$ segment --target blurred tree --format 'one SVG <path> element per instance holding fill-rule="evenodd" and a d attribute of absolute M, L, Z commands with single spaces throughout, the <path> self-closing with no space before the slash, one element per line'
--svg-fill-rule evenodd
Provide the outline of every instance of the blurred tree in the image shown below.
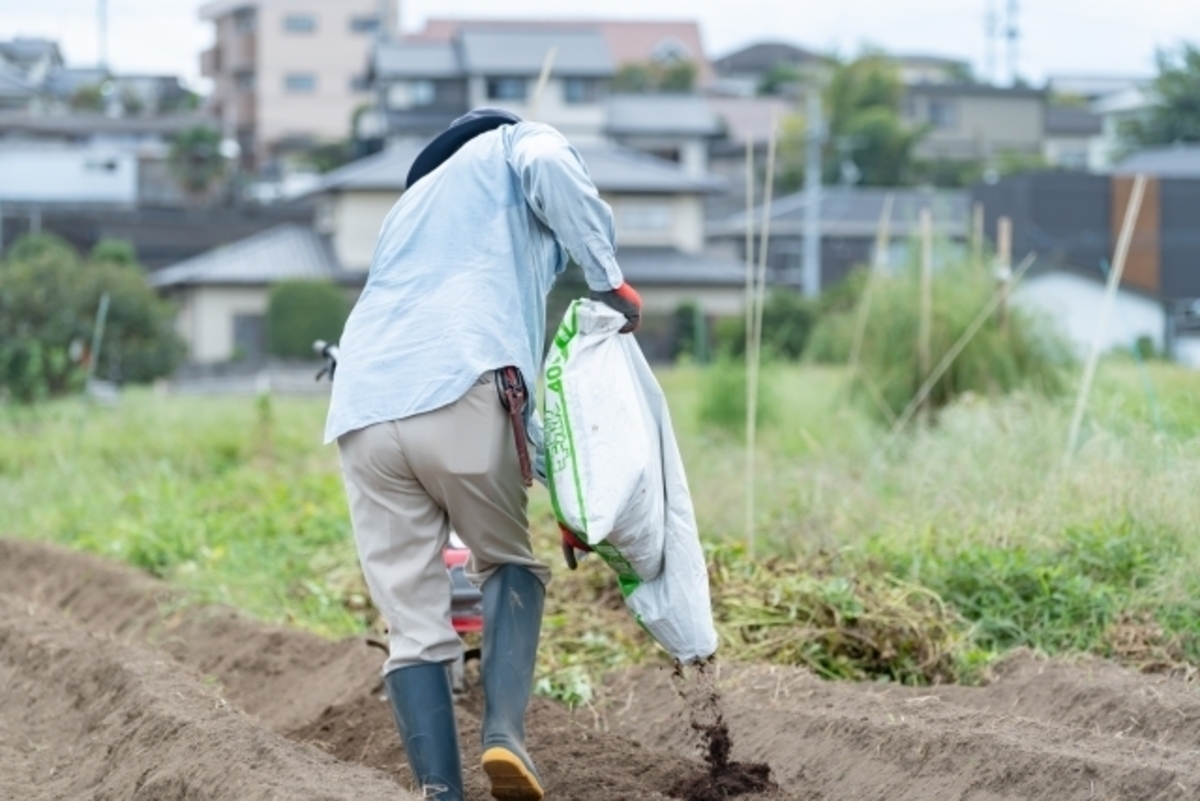
<path fill-rule="evenodd" d="M 349 312 L 347 300 L 342 290 L 331 282 L 297 280 L 283 282 L 272 288 L 269 299 L 267 317 L 268 347 L 272 355 L 288 358 L 311 358 L 313 354 L 312 345 L 315 340 L 338 341 Z"/>
<path fill-rule="evenodd" d="M 68 104 L 73 110 L 99 112 L 104 110 L 104 96 L 102 87 L 99 83 L 78 88 L 68 99 Z"/>
<path fill-rule="evenodd" d="M 1147 120 L 1131 120 L 1123 129 L 1122 136 L 1130 148 L 1184 142 L 1200 142 L 1200 46 L 1183 42 L 1178 48 L 1159 50 L 1156 57 L 1158 74 L 1153 83 L 1153 93 L 1158 98 Z"/>
<path fill-rule="evenodd" d="M 617 93 L 686 93 L 693 90 L 697 74 L 696 65 L 689 61 L 675 61 L 667 63 L 631 63 L 623 65 L 617 72 L 613 79 L 612 90 Z"/>
<path fill-rule="evenodd" d="M 802 79 L 801 69 L 796 65 L 783 62 L 779 62 L 764 74 L 757 88 L 758 95 L 781 95 L 786 87 L 799 84 Z"/>
<path fill-rule="evenodd" d="M 187 194 L 195 196 L 204 194 L 225 171 L 226 165 L 223 157 L 220 152 L 220 134 L 215 130 L 206 126 L 196 126 L 185 130 L 176 135 L 172 143 L 168 159 L 171 170 Z"/>
<path fill-rule="evenodd" d="M 914 147 L 927 130 L 906 124 L 901 113 L 904 91 L 897 67 L 879 52 L 868 52 L 848 62 L 834 62 L 823 95 L 828 134 L 823 155 L 823 175 L 826 183 L 836 183 L 843 177 L 843 163 L 848 158 L 852 159 L 860 183 L 872 186 L 901 186 L 911 180 Z M 803 179 L 806 127 L 803 117 L 794 117 L 784 122 L 780 146 L 781 178 L 785 190 L 798 188 Z"/>
<path fill-rule="evenodd" d="M 17 240 L 0 266 L 0 390 L 20 401 L 31 402 L 80 388 L 88 356 L 84 350 L 81 358 L 73 358 L 72 350 L 88 346 L 100 297 L 106 291 L 110 296 L 110 306 L 96 375 L 120 382 L 144 382 L 169 374 L 178 364 L 185 350 L 173 327 L 173 309 L 150 289 L 139 265 L 111 242 L 98 244 L 94 258 L 85 263 L 68 243 L 51 235 L 37 234 Z"/>
<path fill-rule="evenodd" d="M 96 262 L 114 263 L 119 265 L 132 266 L 137 265 L 137 255 L 133 244 L 126 240 L 109 238 L 105 238 L 98 241 L 90 252 L 89 257 L 91 261 Z"/>

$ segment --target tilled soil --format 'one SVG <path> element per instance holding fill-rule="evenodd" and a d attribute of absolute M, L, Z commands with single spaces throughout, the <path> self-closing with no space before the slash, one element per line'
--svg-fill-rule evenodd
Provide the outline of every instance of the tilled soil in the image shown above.
<path fill-rule="evenodd" d="M 0 799 L 407 799 L 410 781 L 377 670 L 383 655 L 360 640 L 330 642 L 302 632 L 262 626 L 228 610 L 182 607 L 160 581 L 98 558 L 33 543 L 0 541 Z M 821 682 L 801 670 L 767 666 L 715 666 L 722 711 L 733 740 L 732 760 L 769 765 L 779 788 L 746 799 L 856 800 L 1200 799 L 1200 696 L 1180 679 L 1135 675 L 1103 661 L 1051 662 L 1024 654 L 1003 664 L 989 687 L 906 688 Z M 546 699 L 535 699 L 529 718 L 529 743 L 551 798 L 580 801 L 662 799 L 705 773 L 696 737 L 668 670 L 649 668 L 613 677 L 604 707 L 572 713 Z M 458 720 L 470 800 L 488 799 L 478 760 L 480 698 L 475 690 L 458 705 Z"/>

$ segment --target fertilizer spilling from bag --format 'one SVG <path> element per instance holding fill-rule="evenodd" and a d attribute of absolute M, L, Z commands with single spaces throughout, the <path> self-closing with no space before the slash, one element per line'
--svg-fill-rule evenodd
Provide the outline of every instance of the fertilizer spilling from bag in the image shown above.
<path fill-rule="evenodd" d="M 634 337 L 618 333 L 626 318 L 605 305 L 589 300 L 576 300 L 571 304 L 557 332 L 545 368 L 545 449 L 548 484 L 557 520 L 597 553 L 615 572 L 627 607 L 646 631 L 679 662 L 688 663 L 713 656 L 718 642 L 712 618 L 707 571 L 687 482 L 664 395 Z"/>

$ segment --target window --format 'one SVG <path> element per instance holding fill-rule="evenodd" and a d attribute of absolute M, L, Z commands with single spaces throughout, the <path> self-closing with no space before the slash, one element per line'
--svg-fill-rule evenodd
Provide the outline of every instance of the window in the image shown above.
<path fill-rule="evenodd" d="M 234 13 L 234 26 L 236 31 L 243 34 L 253 33 L 256 28 L 256 11 L 253 9 L 242 9 Z"/>
<path fill-rule="evenodd" d="M 432 80 L 419 80 L 412 82 L 410 89 L 411 106 L 418 107 L 429 106 L 433 104 L 436 98 L 436 87 Z"/>
<path fill-rule="evenodd" d="M 289 14 L 284 17 L 284 30 L 290 33 L 313 33 L 316 28 L 316 21 L 314 16 L 309 14 Z"/>
<path fill-rule="evenodd" d="M 523 78 L 502 77 L 504 78 L 487 78 L 487 98 L 491 100 L 512 101 L 522 101 L 526 98 L 528 81 Z"/>
<path fill-rule="evenodd" d="M 379 18 L 376 16 L 353 16 L 350 20 L 350 31 L 357 34 L 376 32 L 379 28 Z"/>
<path fill-rule="evenodd" d="M 252 71 L 243 71 L 234 72 L 233 78 L 235 86 L 239 91 L 253 91 L 255 87 L 255 73 Z"/>
<path fill-rule="evenodd" d="M 290 73 L 285 76 L 284 81 L 285 91 L 292 93 L 311 93 L 315 91 L 316 85 L 316 76 L 312 73 Z"/>
<path fill-rule="evenodd" d="M 954 129 L 957 125 L 957 108 L 953 100 L 942 99 L 930 99 L 928 106 L 928 120 L 933 127 L 939 129 Z"/>
<path fill-rule="evenodd" d="M 592 78 L 569 77 L 564 79 L 564 99 L 567 104 L 584 104 L 598 102 L 601 98 L 601 84 L 599 80 Z"/>
<path fill-rule="evenodd" d="M 618 215 L 618 220 L 622 229 L 629 232 L 662 232 L 669 231 L 673 224 L 673 217 L 671 205 L 664 203 L 631 203 L 619 206 Z"/>
<path fill-rule="evenodd" d="M 257 362 L 262 359 L 265 339 L 264 334 L 264 317 L 260 315 L 234 314 L 233 319 L 233 352 L 230 357 L 234 361 L 242 361 Z"/>
<path fill-rule="evenodd" d="M 371 90 L 370 79 L 365 75 L 355 75 L 350 77 L 349 85 L 351 92 L 363 92 Z"/>

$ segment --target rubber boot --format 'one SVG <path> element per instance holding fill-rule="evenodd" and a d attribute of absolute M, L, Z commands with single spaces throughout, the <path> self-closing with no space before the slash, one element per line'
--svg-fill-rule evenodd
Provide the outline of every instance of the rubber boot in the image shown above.
<path fill-rule="evenodd" d="M 540 801 L 544 794 L 540 778 L 525 749 L 525 716 L 531 693 L 545 593 L 544 585 L 531 571 L 515 565 L 503 565 L 483 585 L 483 638 L 481 672 L 485 703 L 482 727 L 483 767 L 490 780 L 492 797 L 503 801 Z"/>
<path fill-rule="evenodd" d="M 385 682 L 399 733 L 421 797 L 448 801 L 463 801 L 463 774 L 454 713 L 452 695 L 447 667 L 440 663 L 428 663 L 395 669 L 385 676 Z"/>

